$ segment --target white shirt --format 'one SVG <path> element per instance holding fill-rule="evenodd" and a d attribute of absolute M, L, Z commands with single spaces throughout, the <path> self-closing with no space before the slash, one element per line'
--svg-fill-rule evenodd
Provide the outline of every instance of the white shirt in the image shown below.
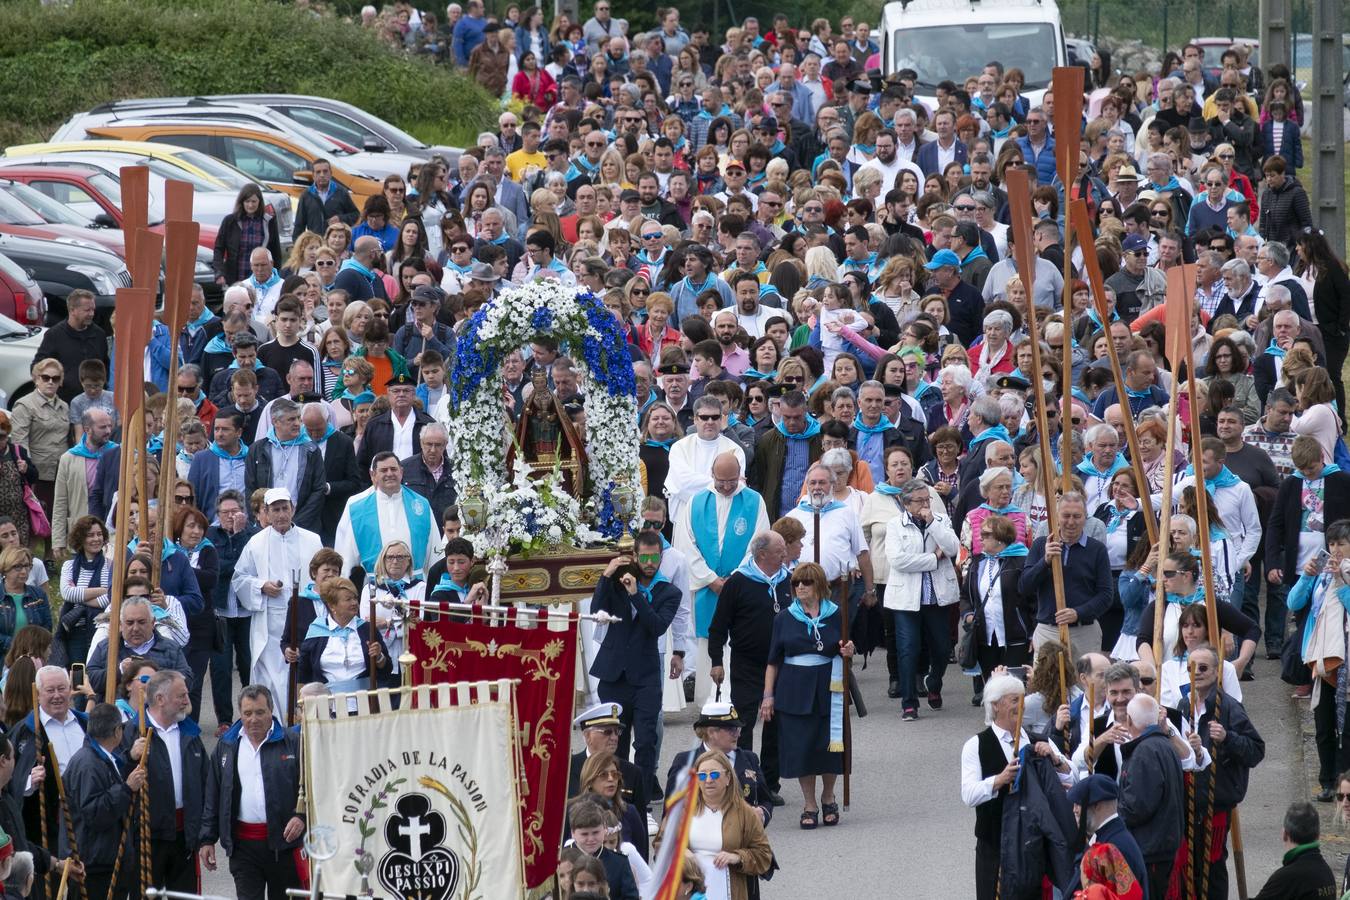
<path fill-rule="evenodd" d="M 847 576 L 850 571 L 858 568 L 858 556 L 869 549 L 856 512 L 847 505 L 824 513 L 820 518 L 821 542 L 820 563 L 830 581 Z M 798 520 L 806 529 L 800 559 L 807 561 L 815 559 L 814 540 L 814 514 L 795 506 L 787 515 Z"/>
<path fill-rule="evenodd" d="M 152 713 L 147 712 L 147 724 L 153 728 L 165 745 L 168 752 L 174 788 L 174 797 L 175 809 L 183 809 L 182 763 L 181 752 L 181 731 L 177 722 L 167 726 L 161 726 L 156 720 Z"/>
<path fill-rule="evenodd" d="M 245 735 L 241 734 L 237 756 L 237 777 L 240 793 L 238 816 L 240 822 L 251 824 L 267 824 L 264 783 L 261 762 L 261 745 L 255 748 L 251 740 Z"/>
<path fill-rule="evenodd" d="M 689 563 L 690 587 L 695 590 L 708 586 L 719 577 L 712 569 L 701 553 L 696 543 L 692 520 L 693 505 L 685 505 L 675 526 L 673 546 L 684 554 Z M 732 502 L 735 496 L 746 489 L 743 484 L 730 497 L 714 490 L 717 538 L 719 549 L 726 541 L 727 535 L 726 531 Z M 770 525 L 763 500 L 757 504 L 758 510 L 754 524 L 750 526 L 752 535 L 767 531 Z M 737 565 L 749 559 L 749 544 L 747 540 L 745 556 Z"/>
<path fill-rule="evenodd" d="M 1249 561 L 1259 548 L 1263 530 L 1251 487 L 1243 481 L 1212 491 L 1215 506 L 1230 536 L 1239 547 L 1236 566 L 1240 569 Z M 1178 481 L 1172 491 L 1177 504 L 1185 487 L 1195 483 L 1195 476 L 1185 476 Z M 1160 496 L 1153 501 L 1160 506 L 1161 500 Z"/>
<path fill-rule="evenodd" d="M 743 449 L 731 439 L 719 434 L 716 438 L 710 441 L 702 439 L 696 432 L 685 436 L 672 445 L 669 457 L 669 468 L 665 485 L 671 520 L 677 518 L 683 507 L 698 493 L 712 486 L 711 466 L 717 456 L 725 452 L 732 452 L 740 464 L 741 471 L 745 472 L 745 459 Z"/>
<path fill-rule="evenodd" d="M 986 641 L 992 645 L 996 640 L 999 647 L 1007 647 L 1001 588 L 1001 561 L 996 557 L 983 557 L 979 574 L 978 589 L 983 600 L 986 628 Z"/>
<path fill-rule="evenodd" d="M 330 637 L 321 656 L 321 668 L 328 683 L 333 683 L 357 679 L 366 669 L 365 653 L 356 628 L 352 627 L 350 633 L 344 638 Z M 330 615 L 325 615 L 325 623 L 329 629 L 335 629 L 339 627 Z"/>
<path fill-rule="evenodd" d="M 48 741 L 55 752 L 62 773 L 67 769 L 70 759 L 84 745 L 86 734 L 73 712 L 67 711 L 65 721 L 54 719 L 45 710 L 41 712 L 42 725 Z"/>
<path fill-rule="evenodd" d="M 392 450 L 400 461 L 414 455 L 415 451 L 413 440 L 413 434 L 416 417 L 415 411 L 409 410 L 405 419 L 400 423 L 397 413 L 391 412 L 391 423 L 393 427 L 393 441 Z"/>
<path fill-rule="evenodd" d="M 979 735 L 970 737 L 963 746 L 961 756 L 961 798 L 963 803 L 972 808 L 994 799 L 996 792 L 993 783 L 995 776 L 983 777 L 979 756 Z M 1006 759 L 1012 761 L 1013 745 L 1012 733 L 993 723 L 991 727 L 998 739 Z M 1051 760 L 1057 767 L 1065 760 L 1053 743 L 1047 742 L 1051 749 Z M 1057 772 L 1060 782 L 1066 787 L 1071 786 L 1075 781 L 1072 770 L 1067 774 Z M 1021 734 L 1020 746 L 1027 746 L 1031 741 L 1024 730 Z"/>
<path fill-rule="evenodd" d="M 302 445 L 292 445 L 288 446 L 268 443 L 273 469 L 272 486 L 286 487 L 292 497 L 298 497 L 299 476 L 301 461 Z"/>

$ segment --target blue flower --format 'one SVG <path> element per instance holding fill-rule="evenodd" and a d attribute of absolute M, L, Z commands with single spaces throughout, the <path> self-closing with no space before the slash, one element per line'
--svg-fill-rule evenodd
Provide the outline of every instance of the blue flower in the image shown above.
<path fill-rule="evenodd" d="M 531 326 L 535 329 L 542 332 L 552 331 L 554 320 L 553 311 L 545 306 L 536 310 L 533 315 L 531 321 Z"/>

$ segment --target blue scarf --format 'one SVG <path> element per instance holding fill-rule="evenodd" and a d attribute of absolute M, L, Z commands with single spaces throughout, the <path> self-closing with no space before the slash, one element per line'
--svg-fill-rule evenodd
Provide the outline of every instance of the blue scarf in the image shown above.
<path fill-rule="evenodd" d="M 894 427 L 894 425 L 884 413 L 876 425 L 866 425 L 863 420 L 860 412 L 855 415 L 853 426 L 859 432 L 871 435 L 882 433 Z"/>
<path fill-rule="evenodd" d="M 775 372 L 764 373 L 752 367 L 742 374 L 742 378 L 752 380 L 762 380 L 774 377 Z"/>
<path fill-rule="evenodd" d="M 869 271 L 876 265 L 877 259 L 877 255 L 874 251 L 866 258 L 862 260 L 856 260 L 850 257 L 846 258 L 843 263 L 843 268 L 847 271 L 861 271 L 865 273 Z"/>
<path fill-rule="evenodd" d="M 1106 529 L 1108 533 L 1114 533 L 1119 529 L 1120 525 L 1130 518 L 1137 510 L 1130 510 L 1117 507 L 1114 501 L 1107 504 L 1109 519 Z"/>
<path fill-rule="evenodd" d="M 820 424 L 816 419 L 808 415 L 806 418 L 806 427 L 804 431 L 796 434 L 788 432 L 784 424 L 780 421 L 776 426 L 777 430 L 786 438 L 790 440 L 808 440 L 816 435 L 820 433 Z"/>
<path fill-rule="evenodd" d="M 987 259 L 987 254 L 981 245 L 976 245 L 965 258 L 960 261 L 963 267 L 974 261 L 982 258 Z"/>
<path fill-rule="evenodd" d="M 1118 453 L 1108 469 L 1104 471 L 1097 469 L 1089 454 L 1075 469 L 1085 477 L 1095 477 L 1101 479 L 1107 479 L 1123 469 L 1130 468 L 1122 453 Z"/>
<path fill-rule="evenodd" d="M 902 493 L 902 488 L 894 486 L 886 482 L 884 482 L 875 486 L 876 491 L 885 495 L 892 496 L 897 496 Z"/>
<path fill-rule="evenodd" d="M 732 497 L 723 535 L 719 545 L 717 519 L 717 493 L 708 489 L 695 496 L 691 501 L 691 528 L 695 545 L 699 554 L 716 577 L 726 578 L 746 559 L 750 541 L 755 532 L 757 516 L 762 504 L 761 495 L 749 488 L 743 488 Z M 695 633 L 698 638 L 706 638 L 717 603 L 717 594 L 708 586 L 695 591 L 694 604 Z"/>
<path fill-rule="evenodd" d="M 1090 306 L 1087 311 L 1087 316 L 1095 327 L 1094 330 L 1102 330 L 1104 327 L 1095 309 Z M 1113 308 L 1111 312 L 1111 321 L 1114 322 L 1120 319 L 1118 312 Z"/>
<path fill-rule="evenodd" d="M 714 289 L 717 276 L 710 273 L 708 273 L 702 286 L 695 286 L 687 275 L 678 283 L 697 296 L 713 288 Z M 638 257 L 641 258 L 641 253 Z"/>
<path fill-rule="evenodd" d="M 669 450 L 675 441 L 675 438 L 664 440 L 658 440 L 649 438 L 644 441 L 644 446 L 652 447 L 667 450 Z"/>
<path fill-rule="evenodd" d="M 1008 558 L 1027 557 L 1029 553 L 1028 548 L 1020 542 L 1014 542 L 1006 547 L 996 555 L 1001 559 Z"/>
<path fill-rule="evenodd" d="M 1167 183 L 1161 186 L 1154 185 L 1150 181 L 1148 188 L 1157 192 L 1183 190 L 1182 186 L 1175 175 L 1171 175 Z"/>
<path fill-rule="evenodd" d="M 844 695 L 843 660 L 842 655 L 836 654 L 829 658 L 819 657 L 820 662 L 803 663 L 818 665 L 828 662 L 831 667 L 830 688 L 830 722 L 829 743 L 826 749 L 830 752 L 843 752 L 843 717 Z M 821 626 L 824 620 L 837 611 L 837 605 L 829 599 L 821 599 L 819 614 L 815 617 L 808 616 L 795 598 L 788 608 L 788 612 L 793 618 L 806 625 L 808 632 L 817 642 L 821 641 Z"/>
<path fill-rule="evenodd" d="M 153 454 L 161 453 L 163 446 L 163 436 L 162 432 L 152 436 L 147 443 L 147 451 Z"/>
<path fill-rule="evenodd" d="M 323 638 L 327 639 L 338 638 L 345 641 L 350 635 L 358 633 L 359 627 L 366 623 L 361 617 L 357 616 L 352 618 L 346 626 L 338 626 L 331 628 L 325 622 L 326 617 L 316 618 L 310 625 L 305 637 L 305 641 L 316 638 Z"/>
<path fill-rule="evenodd" d="M 106 443 L 98 450 L 94 450 L 88 446 L 88 437 L 86 434 L 81 441 L 69 450 L 70 454 L 88 459 L 99 460 L 107 452 L 118 447 L 118 444 L 110 441 Z"/>
<path fill-rule="evenodd" d="M 1203 586 L 1197 586 L 1194 592 L 1188 595 L 1181 595 L 1171 592 L 1166 592 L 1166 602 L 1186 606 L 1198 603 L 1203 604 L 1205 601 Z"/>
<path fill-rule="evenodd" d="M 1264 350 L 1264 354 L 1282 359 L 1286 356 L 1286 351 L 1278 346 L 1275 340 L 1273 338 L 1268 347 Z"/>
<path fill-rule="evenodd" d="M 805 498 L 798 503 L 797 509 L 810 514 L 814 514 L 818 511 L 823 515 L 833 510 L 845 508 L 845 504 L 837 500 L 830 500 L 824 507 L 819 510 L 812 506 L 809 499 Z"/>
<path fill-rule="evenodd" d="M 204 308 L 201 314 L 195 319 L 185 326 L 194 333 L 206 324 L 216 317 L 210 310 Z"/>
<path fill-rule="evenodd" d="M 1010 444 L 1012 443 L 1012 439 L 1005 426 L 998 424 L 982 432 L 971 440 L 968 450 L 985 441 L 997 439 Z"/>
<path fill-rule="evenodd" d="M 466 594 L 470 589 L 470 585 L 461 585 L 453 581 L 447 572 L 442 574 L 440 579 L 433 589 L 432 594 L 447 591 L 452 591 L 462 596 Z"/>
<path fill-rule="evenodd" d="M 161 551 L 161 561 L 166 560 L 181 549 L 176 544 L 167 538 L 162 538 L 163 543 Z M 139 538 L 133 538 L 128 544 L 128 552 L 134 553 L 139 544 Z"/>
<path fill-rule="evenodd" d="M 443 268 L 447 268 L 466 276 L 472 269 L 472 264 L 461 266 L 448 259 L 443 265 Z"/>
<path fill-rule="evenodd" d="M 227 339 L 225 333 L 221 332 L 213 336 L 203 350 L 203 354 L 233 354 L 231 345 Z"/>
<path fill-rule="evenodd" d="M 582 177 L 589 177 L 595 175 L 598 171 L 600 163 L 590 164 L 583 154 L 572 161 L 566 174 L 565 178 L 569 182 Z"/>
<path fill-rule="evenodd" d="M 1146 401 L 1151 399 L 1153 395 L 1151 388 L 1147 388 L 1141 391 L 1139 391 L 1126 387 L 1126 396 L 1131 400 L 1142 400 Z"/>
<path fill-rule="evenodd" d="M 1296 470 L 1294 474 L 1296 474 L 1306 482 L 1312 480 L 1320 480 L 1333 473 L 1342 471 L 1341 467 L 1334 463 L 1326 465 L 1315 479 L 1309 479 Z"/>
<path fill-rule="evenodd" d="M 1011 503 L 1002 507 L 996 508 L 987 503 L 982 503 L 979 508 L 987 510 L 993 514 L 1001 516 L 1006 516 L 1015 513 L 1020 513 L 1024 511 L 1021 508 Z"/>
<path fill-rule="evenodd" d="M 358 262 L 353 258 L 349 258 L 343 262 L 339 268 L 339 272 L 350 270 L 356 272 L 364 278 L 367 282 L 373 286 L 376 276 L 370 269 Z"/>
<path fill-rule="evenodd" d="M 316 440 L 311 437 L 310 439 L 313 443 L 322 444 L 326 442 L 337 430 L 333 424 L 329 422 L 323 435 Z"/>
<path fill-rule="evenodd" d="M 1225 465 L 1213 479 L 1206 478 L 1204 481 L 1206 489 L 1212 492 L 1239 484 L 1241 480 Z M 1189 465 L 1182 474 L 1188 476 L 1194 476 L 1194 465 Z"/>
<path fill-rule="evenodd" d="M 295 438 L 283 441 L 277 437 L 274 427 L 269 427 L 265 438 L 275 446 L 280 447 L 286 447 L 299 446 L 312 442 L 307 432 L 302 428 L 299 434 Z"/>

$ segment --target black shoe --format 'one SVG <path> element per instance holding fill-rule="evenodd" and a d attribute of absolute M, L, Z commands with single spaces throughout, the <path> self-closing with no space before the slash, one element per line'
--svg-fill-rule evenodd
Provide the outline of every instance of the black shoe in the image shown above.
<path fill-rule="evenodd" d="M 1335 790 L 1331 787 L 1323 787 L 1315 796 L 1315 800 L 1325 803 L 1330 802 L 1335 798 Z"/>
<path fill-rule="evenodd" d="M 917 707 L 905 707 L 902 714 L 902 721 L 906 722 L 915 721 L 918 719 L 918 714 Z"/>
<path fill-rule="evenodd" d="M 1250 682 L 1255 680 L 1255 677 L 1253 668 L 1249 663 L 1249 665 L 1240 677 L 1240 682 Z"/>
<path fill-rule="evenodd" d="M 931 709 L 936 710 L 942 709 L 943 701 L 940 693 L 930 691 L 927 695 L 927 702 Z"/>
<path fill-rule="evenodd" d="M 894 699 L 899 698 L 900 694 L 900 690 L 898 678 L 890 678 L 887 694 L 889 698 Z"/>
<path fill-rule="evenodd" d="M 694 702 L 695 686 L 695 677 L 691 674 L 684 679 L 683 686 L 686 703 L 690 703 Z"/>
<path fill-rule="evenodd" d="M 1278 660 L 1282 658 L 1282 652 L 1278 649 L 1267 649 L 1266 654 L 1266 660 Z"/>
<path fill-rule="evenodd" d="M 974 707 L 978 707 L 982 705 L 982 693 L 977 693 L 971 696 L 971 705 Z"/>
<path fill-rule="evenodd" d="M 767 793 L 767 798 L 771 805 L 775 807 L 781 807 L 785 805 L 785 801 L 776 791 L 769 790 Z"/>

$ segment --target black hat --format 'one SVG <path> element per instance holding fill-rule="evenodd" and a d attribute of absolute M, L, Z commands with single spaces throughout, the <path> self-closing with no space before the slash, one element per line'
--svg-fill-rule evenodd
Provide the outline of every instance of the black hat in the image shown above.
<path fill-rule="evenodd" d="M 1068 792 L 1067 797 L 1070 803 L 1081 806 L 1088 806 L 1108 800 L 1118 800 L 1119 793 L 1117 784 L 1112 778 L 1101 774 L 1093 774 L 1075 784 Z"/>
<path fill-rule="evenodd" d="M 421 285 L 414 289 L 412 293 L 410 302 L 415 305 L 424 304 L 428 304 L 440 306 L 443 301 L 444 295 L 443 291 L 438 287 L 430 285 Z"/>
<path fill-rule="evenodd" d="M 386 383 L 386 387 L 395 386 L 415 386 L 418 381 L 406 373 L 400 373 L 390 377 Z"/>
<path fill-rule="evenodd" d="M 779 126 L 776 117 L 768 115 L 761 118 L 756 128 L 762 130 L 777 131 Z"/>
<path fill-rule="evenodd" d="M 688 374 L 690 370 L 689 366 L 685 363 L 673 362 L 661 366 L 655 371 L 659 375 L 673 375 Z"/>
<path fill-rule="evenodd" d="M 1188 123 L 1188 131 L 1196 133 L 1204 132 L 1208 132 L 1208 126 L 1205 120 L 1200 117 L 1191 117 Z"/>
<path fill-rule="evenodd" d="M 873 92 L 871 86 L 867 81 L 859 80 L 855 80 L 848 85 L 851 92 L 863 95 L 869 95 Z"/>
<path fill-rule="evenodd" d="M 630 188 L 622 191 L 619 198 L 620 202 L 635 201 L 640 201 L 641 198 L 639 194 L 636 190 Z"/>
<path fill-rule="evenodd" d="M 1031 385 L 1025 378 L 1015 375 L 1005 374 L 995 380 L 995 387 L 998 389 L 1007 390 L 1026 391 L 1030 389 Z"/>
<path fill-rule="evenodd" d="M 699 717 L 693 726 L 697 728 L 716 727 L 741 727 L 743 723 L 733 704 L 723 701 L 708 701 L 701 709 Z"/>
<path fill-rule="evenodd" d="M 292 401 L 303 406 L 304 404 L 320 402 L 322 398 L 315 394 L 303 392 L 291 396 Z"/>
<path fill-rule="evenodd" d="M 769 383 L 764 386 L 765 393 L 767 399 L 779 399 L 791 389 L 788 385 L 780 383 Z"/>

